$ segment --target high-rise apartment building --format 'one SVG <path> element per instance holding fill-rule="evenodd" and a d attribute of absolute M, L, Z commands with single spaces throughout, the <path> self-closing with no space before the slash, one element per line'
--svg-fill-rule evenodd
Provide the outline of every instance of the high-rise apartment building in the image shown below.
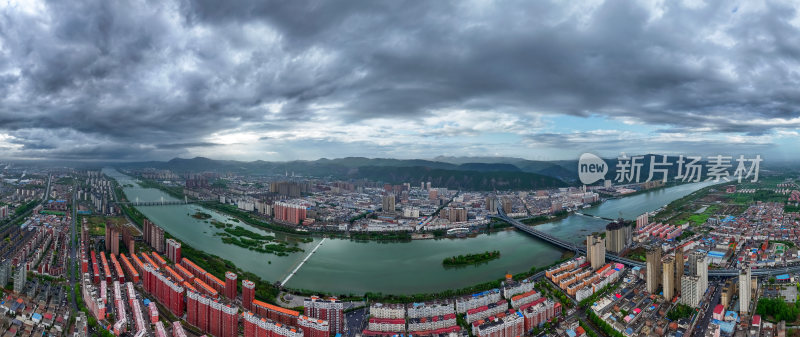
<path fill-rule="evenodd" d="M 586 247 L 587 255 L 587 259 L 589 260 L 592 269 L 597 270 L 603 266 L 605 262 L 605 240 L 601 236 L 597 235 L 589 235 L 586 238 L 587 249 Z"/>
<path fill-rule="evenodd" d="M 242 299 L 243 297 L 242 303 L 245 309 L 249 310 L 253 310 L 252 304 L 254 299 L 255 289 L 254 291 L 255 285 L 253 281 L 247 280 L 242 280 Z"/>
<path fill-rule="evenodd" d="M 324 320 L 312 318 L 304 315 L 300 315 L 298 319 L 298 324 L 299 328 L 303 331 L 303 337 L 329 337 L 331 333 L 330 332 L 330 327 L 328 322 Z"/>
<path fill-rule="evenodd" d="M 441 212 L 441 217 L 446 219 L 452 223 L 457 222 L 462 222 L 467 221 L 467 210 L 462 207 L 448 207 Z"/>
<path fill-rule="evenodd" d="M 751 300 L 751 281 L 752 277 L 750 265 L 744 265 L 740 271 L 739 276 L 739 300 L 740 314 L 744 315 L 749 313 L 749 309 Z"/>
<path fill-rule="evenodd" d="M 605 240 L 606 244 L 606 251 L 618 254 L 625 250 L 632 240 L 632 228 L 623 220 L 622 219 L 609 223 L 606 227 L 606 236 Z"/>
<path fill-rule="evenodd" d="M 497 211 L 497 201 L 496 197 L 492 196 L 487 196 L 486 199 L 486 208 L 489 212 L 491 214 L 495 214 Z"/>
<path fill-rule="evenodd" d="M 509 198 L 503 198 L 502 200 L 502 204 L 503 212 L 507 214 L 512 212 L 513 211 L 512 202 Z"/>
<path fill-rule="evenodd" d="M 675 294 L 679 294 L 682 290 L 682 278 L 684 275 L 684 257 L 682 249 L 676 249 L 675 254 L 675 265 L 674 284 L 674 288 Z"/>
<path fill-rule="evenodd" d="M 658 246 L 653 246 L 648 249 L 646 253 L 646 283 L 647 291 L 652 294 L 656 293 L 662 281 L 661 264 L 661 248 Z"/>
<path fill-rule="evenodd" d="M 119 228 L 111 222 L 107 222 L 105 230 L 105 249 L 115 255 L 119 255 Z"/>
<path fill-rule="evenodd" d="M 698 276 L 684 275 L 681 281 L 681 292 L 680 303 L 696 308 L 698 306 L 703 294 L 703 291 L 701 291 L 701 286 L 700 281 Z"/>
<path fill-rule="evenodd" d="M 278 202 L 274 203 L 274 210 L 273 215 L 275 220 L 296 225 L 300 224 L 307 216 L 307 205 L 303 203 L 295 201 L 288 202 Z"/>
<path fill-rule="evenodd" d="M 186 312 L 187 310 L 186 322 L 206 333 L 220 337 L 233 337 L 237 336 L 239 324 L 238 308 L 222 303 L 190 290 L 186 292 Z"/>
<path fill-rule="evenodd" d="M 142 282 L 144 290 L 152 295 L 176 316 L 182 316 L 185 310 L 184 299 L 185 288 L 175 280 L 163 275 L 157 268 L 150 264 L 143 265 L 143 273 Z"/>
<path fill-rule="evenodd" d="M 26 283 L 27 279 L 27 274 L 26 265 L 25 261 L 23 261 L 17 265 L 15 269 L 15 273 L 14 277 L 13 288 L 14 292 L 21 293 Z"/>
<path fill-rule="evenodd" d="M 395 195 L 393 194 L 388 194 L 383 196 L 382 197 L 382 208 L 383 212 L 396 212 Z"/>
<path fill-rule="evenodd" d="M 2 260 L 4 261 L 0 261 L 0 286 L 5 287 L 8 283 L 12 276 L 12 273 L 10 260 Z"/>
<path fill-rule="evenodd" d="M 225 287 L 224 292 L 225 296 L 232 300 L 236 299 L 237 293 L 237 274 L 232 272 L 228 271 L 225 274 Z"/>
<path fill-rule="evenodd" d="M 304 300 L 304 315 L 328 321 L 331 329 L 331 333 L 342 333 L 344 329 L 344 313 L 343 315 L 344 306 L 342 302 L 335 298 L 323 299 L 313 295 L 312 297 Z"/>
<path fill-rule="evenodd" d="M 649 223 L 649 214 L 647 213 L 645 213 L 637 217 L 636 222 L 636 227 L 637 229 L 648 225 Z"/>
<path fill-rule="evenodd" d="M 135 254 L 135 241 L 131 230 L 132 229 L 123 227 L 121 231 L 122 237 L 122 243 L 127 249 L 128 253 L 132 255 Z"/>
<path fill-rule="evenodd" d="M 166 251 L 167 258 L 175 264 L 179 264 L 181 259 L 181 243 L 171 238 L 166 240 L 167 252 Z"/>
<path fill-rule="evenodd" d="M 738 282 L 736 282 L 732 279 L 728 279 L 723 287 L 720 298 L 720 301 L 723 307 L 727 307 L 731 304 L 731 300 L 732 300 L 735 294 L 737 294 L 737 290 Z"/>
<path fill-rule="evenodd" d="M 307 337 L 302 329 L 261 318 L 251 312 L 247 312 L 242 315 L 243 323 L 243 337 L 259 337 L 263 336 L 276 337 Z"/>
<path fill-rule="evenodd" d="M 147 219 L 144 219 L 143 226 L 143 237 L 144 241 L 150 245 L 154 250 L 160 253 L 164 253 L 164 230 L 160 227 L 153 223 Z"/>
<path fill-rule="evenodd" d="M 708 261 L 707 254 L 699 251 L 694 251 L 689 254 L 688 259 L 689 271 L 689 275 L 694 276 L 698 276 L 699 282 L 700 291 L 704 294 L 708 287 Z"/>
<path fill-rule="evenodd" d="M 674 289 L 675 273 L 675 260 L 673 256 L 669 256 L 663 260 L 662 265 L 662 287 L 663 295 L 666 300 L 671 300 L 675 295 Z"/>
<path fill-rule="evenodd" d="M 303 193 L 307 193 L 310 189 L 310 185 L 306 183 L 290 182 L 275 182 L 270 184 L 270 192 L 279 194 L 279 195 L 292 198 L 299 198 Z"/>

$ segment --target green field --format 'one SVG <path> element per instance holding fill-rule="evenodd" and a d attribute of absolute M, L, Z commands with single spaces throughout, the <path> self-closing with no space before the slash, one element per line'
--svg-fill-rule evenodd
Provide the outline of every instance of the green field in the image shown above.
<path fill-rule="evenodd" d="M 89 232 L 90 236 L 104 236 L 105 232 L 106 222 L 110 222 L 117 225 L 123 225 L 129 222 L 123 217 L 116 217 L 94 216 L 80 216 L 79 223 L 82 223 L 82 219 L 86 219 Z"/>
<path fill-rule="evenodd" d="M 703 225 L 720 207 L 716 205 L 711 205 L 706 208 L 703 213 L 684 213 L 680 219 L 676 221 L 676 224 L 681 225 L 689 222 L 690 225 L 697 226 Z"/>

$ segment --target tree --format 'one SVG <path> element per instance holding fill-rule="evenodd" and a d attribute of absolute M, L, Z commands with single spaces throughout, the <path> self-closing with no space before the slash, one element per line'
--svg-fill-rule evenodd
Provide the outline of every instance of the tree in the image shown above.
<path fill-rule="evenodd" d="M 686 318 L 690 317 L 695 312 L 692 308 L 686 305 L 682 304 L 678 304 L 672 309 L 667 313 L 667 318 L 673 321 L 678 320 L 682 318 Z"/>

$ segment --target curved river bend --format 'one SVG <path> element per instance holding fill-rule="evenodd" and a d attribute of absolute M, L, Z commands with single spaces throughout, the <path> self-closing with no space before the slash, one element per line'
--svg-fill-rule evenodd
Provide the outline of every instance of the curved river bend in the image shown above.
<path fill-rule="evenodd" d="M 519 273 L 531 268 L 548 265 L 561 257 L 561 250 L 516 231 L 504 231 L 466 239 L 420 240 L 398 243 L 358 242 L 341 239 L 327 239 L 285 286 L 292 288 L 310 289 L 337 294 L 362 294 L 366 292 L 376 292 L 402 294 L 425 293 L 464 287 L 500 278 L 506 273 Z M 171 206 L 142 206 L 136 207 L 148 218 L 185 243 L 234 262 L 238 267 L 252 272 L 271 282 L 282 281 L 322 239 L 316 237 L 312 243 L 298 243 L 306 251 L 283 257 L 255 252 L 232 245 L 224 244 L 214 233 L 220 231 L 208 222 L 190 217 L 197 211 L 207 212 L 218 221 L 227 221 L 229 217 L 197 205 L 175 205 Z M 582 212 L 610 218 L 622 217 L 632 219 L 646 211 L 651 211 L 707 185 L 702 183 L 676 186 L 620 199 L 611 200 Z M 581 242 L 586 234 L 603 229 L 608 221 L 572 214 L 561 220 L 537 226 L 539 230 L 576 242 Z M 441 262 L 446 256 L 500 250 L 501 258 L 479 266 L 459 268 L 444 268 Z M 153 201 L 177 200 L 156 188 L 123 187 L 128 200 Z M 123 186 L 129 184 L 137 186 L 136 180 L 113 169 L 103 169 L 105 174 L 116 179 Z M 240 224 L 251 230 L 265 234 L 270 232 Z"/>

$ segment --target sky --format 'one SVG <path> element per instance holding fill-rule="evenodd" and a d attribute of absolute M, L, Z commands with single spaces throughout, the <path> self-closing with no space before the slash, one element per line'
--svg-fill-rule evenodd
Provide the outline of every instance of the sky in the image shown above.
<path fill-rule="evenodd" d="M 202 156 L 219 159 L 282 161 L 353 156 L 407 158 L 432 158 L 438 156 L 508 156 L 539 160 L 575 159 L 584 151 L 614 158 L 624 152 L 697 155 L 758 154 L 768 160 L 800 160 L 800 1 L 642 1 L 620 0 L 528 1 L 360 1 L 74 0 L 68 1 L 0 0 L 0 158 L 137 161 Z"/>

